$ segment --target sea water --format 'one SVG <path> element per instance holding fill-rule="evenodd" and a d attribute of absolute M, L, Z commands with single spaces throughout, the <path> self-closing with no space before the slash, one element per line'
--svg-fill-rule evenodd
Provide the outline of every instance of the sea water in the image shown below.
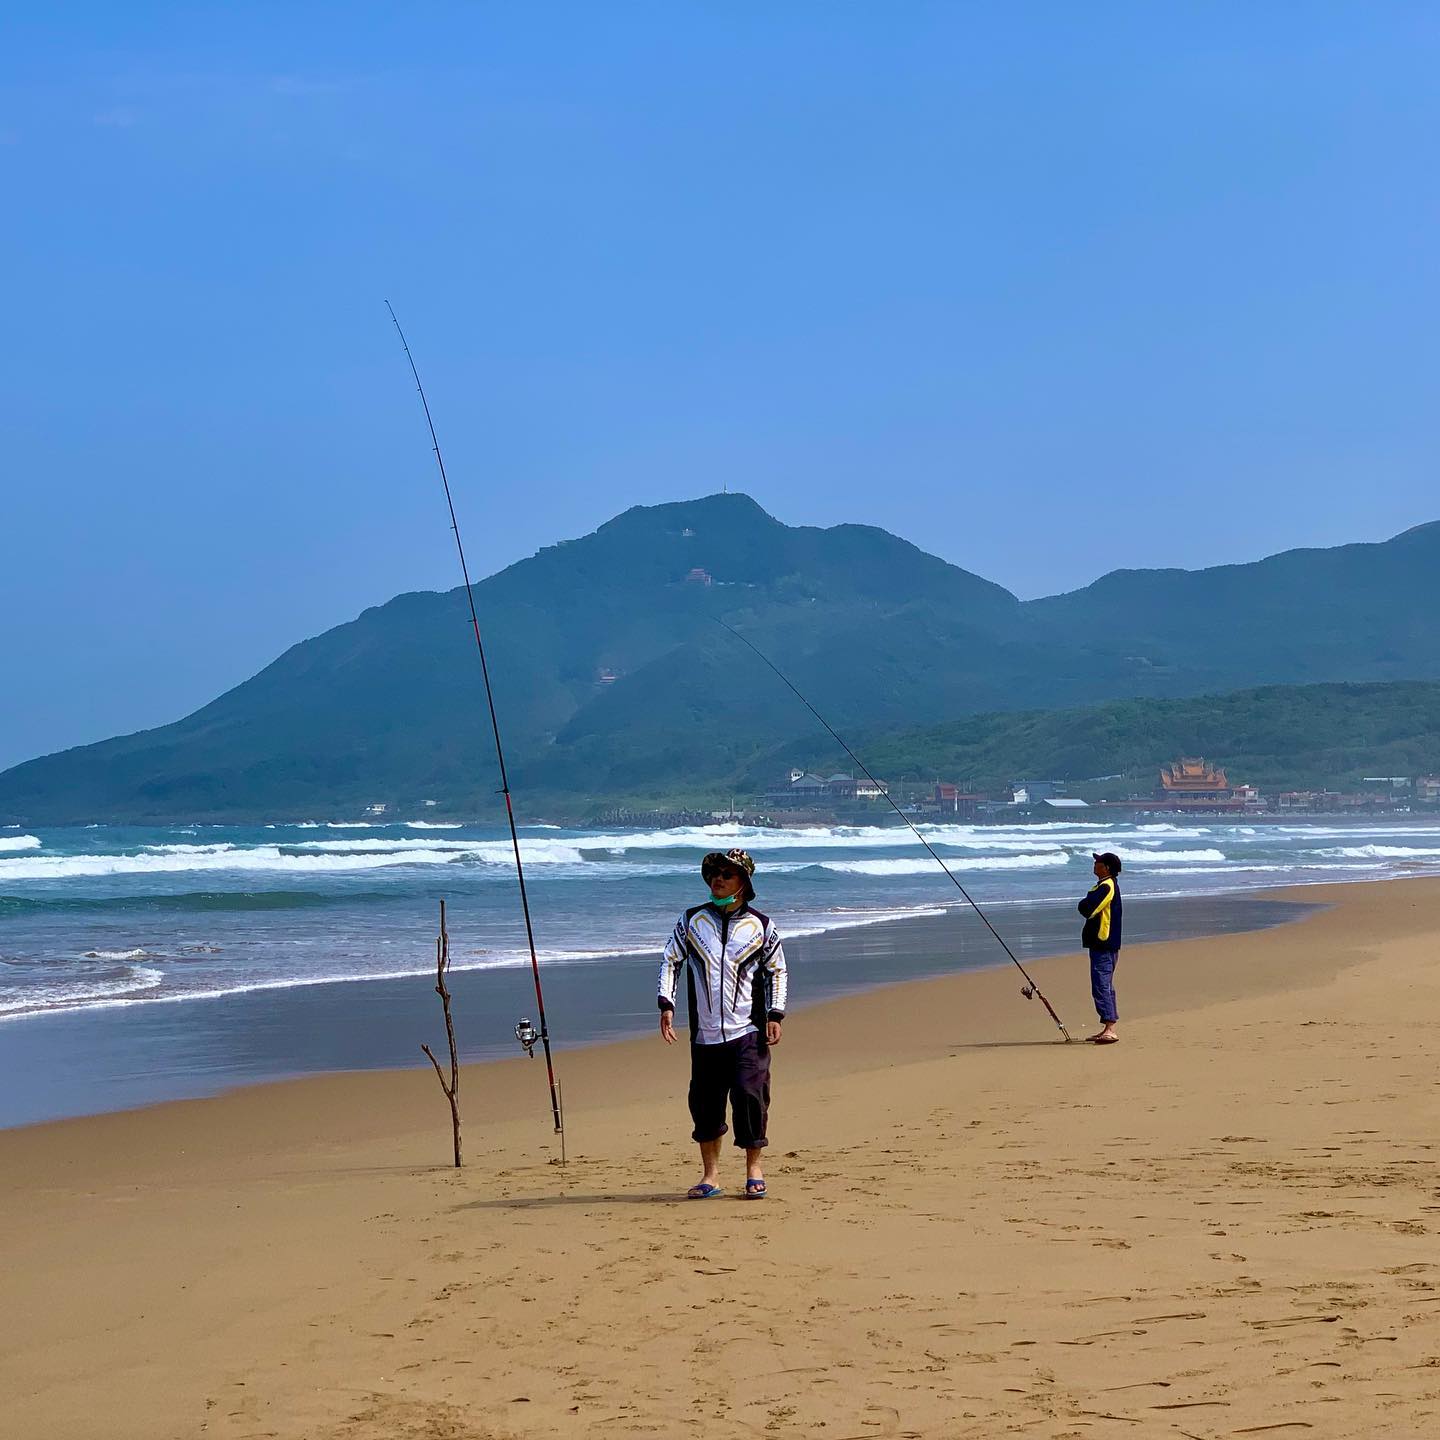
<path fill-rule="evenodd" d="M 438 900 L 447 899 L 454 971 L 515 969 L 530 964 L 508 834 L 496 827 L 420 822 L 383 824 L 320 822 L 275 825 L 0 829 L 0 1030 L 59 1013 L 172 1005 L 246 993 L 431 975 Z M 708 827 L 625 831 L 526 827 L 520 834 L 539 958 L 548 975 L 655 955 L 680 909 L 705 898 L 697 866 L 705 851 L 745 846 L 757 860 L 758 905 L 774 913 L 787 937 L 872 926 L 964 903 L 906 828 L 888 825 L 772 829 L 718 823 Z M 1143 900 L 1440 871 L 1440 820 L 1397 817 L 1354 821 L 1189 821 L 1136 823 L 1070 820 L 1046 824 L 926 824 L 921 831 L 972 896 L 1002 919 L 1007 907 L 1072 902 L 1091 884 L 1091 851 L 1112 849 L 1122 856 L 1130 938 L 1142 938 Z"/>

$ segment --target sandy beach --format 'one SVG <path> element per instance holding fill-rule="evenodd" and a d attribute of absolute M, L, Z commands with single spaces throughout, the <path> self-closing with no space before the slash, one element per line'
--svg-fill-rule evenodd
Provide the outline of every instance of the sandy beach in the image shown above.
<path fill-rule="evenodd" d="M 696 1170 L 684 1104 L 686 1055 L 651 1038 L 561 1054 L 569 1123 L 569 1164 L 558 1166 L 540 1064 L 505 1060 L 465 1071 L 466 1169 L 449 1168 L 448 1112 L 430 1071 L 323 1076 L 193 1101 L 0 1133 L 0 1221 L 8 1242 L 0 1335 L 0 1432 L 19 1437 L 313 1437 L 317 1440 L 483 1440 L 550 1435 L 871 1436 L 1419 1436 L 1440 1433 L 1440 1103 L 1434 1036 L 1440 1020 L 1440 879 L 1415 879 L 1279 893 L 1329 907 L 1277 930 L 1127 948 L 1118 973 L 1123 1043 L 1108 1049 L 1058 1043 L 1042 1009 L 1021 999 L 1013 971 L 985 971 L 891 987 L 794 1012 L 777 1056 L 767 1201 L 680 1201 Z M 1093 1028 L 1083 954 L 1035 962 L 1034 971 L 1077 1036 Z"/>

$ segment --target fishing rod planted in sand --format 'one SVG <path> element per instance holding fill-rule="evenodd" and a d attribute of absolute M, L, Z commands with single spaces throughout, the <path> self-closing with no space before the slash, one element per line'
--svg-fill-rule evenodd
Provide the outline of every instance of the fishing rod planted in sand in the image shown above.
<path fill-rule="evenodd" d="M 542 987 L 527 891 L 502 742 L 483 640 L 451 490 L 431 413 L 412 353 L 392 306 L 387 299 L 386 305 L 396 329 L 417 386 L 444 490 L 464 582 L 492 728 L 512 847 L 536 998 L 539 1025 L 538 1032 L 528 1017 L 520 1019 L 515 1028 L 516 1038 L 532 1059 L 537 1042 L 543 1047 L 555 1133 L 564 1136 L 562 1107 L 552 1059 Z"/>
<path fill-rule="evenodd" d="M 1010 960 L 1020 972 L 1025 982 L 1021 992 L 1026 999 L 1035 998 L 1039 999 L 1067 1043 L 1071 1041 L 1068 1031 L 1053 1007 L 1017 957 L 981 908 L 920 831 L 847 743 L 782 671 L 747 637 L 719 618 L 712 616 L 716 623 L 749 648 L 786 686 L 801 702 L 839 745 L 894 810 L 976 913 Z"/>

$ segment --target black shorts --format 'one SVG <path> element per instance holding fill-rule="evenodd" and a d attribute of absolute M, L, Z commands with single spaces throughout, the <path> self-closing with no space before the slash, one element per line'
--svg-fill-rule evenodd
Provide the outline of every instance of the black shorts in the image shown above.
<path fill-rule="evenodd" d="M 691 1044 L 691 1080 L 689 1090 L 689 1108 L 695 1126 L 691 1137 L 698 1142 L 714 1141 L 727 1133 L 725 1114 L 728 1097 L 734 1119 L 735 1145 L 746 1149 L 767 1146 L 766 1128 L 770 1095 L 770 1047 L 761 1035 L 753 1033 L 734 1041 L 717 1044 Z"/>

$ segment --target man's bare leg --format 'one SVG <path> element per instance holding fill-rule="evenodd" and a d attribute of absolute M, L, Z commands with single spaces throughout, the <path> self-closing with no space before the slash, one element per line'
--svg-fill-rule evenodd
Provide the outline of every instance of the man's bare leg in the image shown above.
<path fill-rule="evenodd" d="M 747 1180 L 756 1181 L 763 1181 L 763 1173 L 762 1158 L 764 1152 L 763 1148 L 746 1148 Z"/>
<path fill-rule="evenodd" d="M 709 1185 L 717 1185 L 719 1180 L 718 1163 L 722 1147 L 722 1136 L 715 1139 L 699 1143 L 703 1172 L 700 1184 Z"/>

